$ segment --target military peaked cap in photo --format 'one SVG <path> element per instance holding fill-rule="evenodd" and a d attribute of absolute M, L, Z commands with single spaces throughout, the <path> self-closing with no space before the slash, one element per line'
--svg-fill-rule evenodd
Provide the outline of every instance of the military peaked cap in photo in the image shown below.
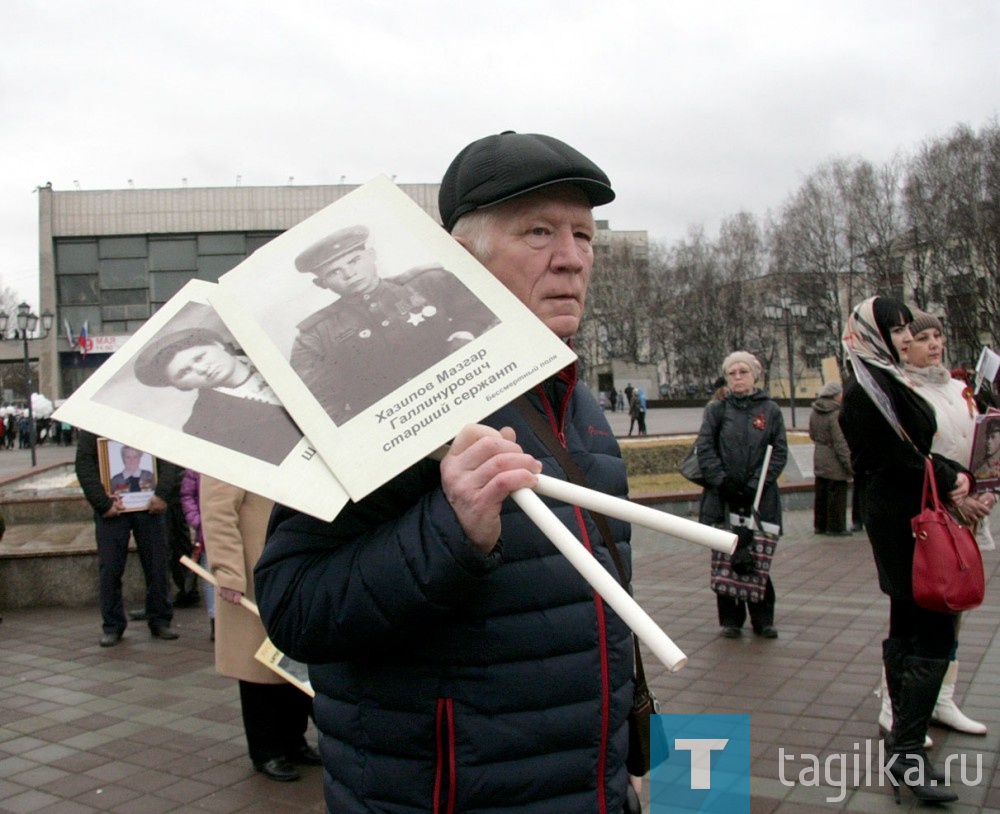
<path fill-rule="evenodd" d="M 295 266 L 299 272 L 308 273 L 313 271 L 317 267 L 335 260 L 357 249 L 363 248 L 369 235 L 369 229 L 361 224 L 341 229 L 321 239 L 300 253 L 295 260 Z"/>
<path fill-rule="evenodd" d="M 586 195 L 592 207 L 609 203 L 616 198 L 608 177 L 592 160 L 565 143 L 549 136 L 537 134 L 519 134 L 512 131 L 506 131 L 497 135 L 488 136 L 471 143 L 458 154 L 445 173 L 439 193 L 439 209 L 445 229 L 450 232 L 460 217 L 469 212 L 504 201 L 553 184 L 567 183 L 576 184 Z"/>

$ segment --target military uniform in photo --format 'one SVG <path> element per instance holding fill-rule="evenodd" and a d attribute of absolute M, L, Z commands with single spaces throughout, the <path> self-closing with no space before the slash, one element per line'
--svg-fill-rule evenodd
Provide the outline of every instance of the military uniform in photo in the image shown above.
<path fill-rule="evenodd" d="M 370 290 L 338 291 L 341 298 L 301 322 L 289 363 L 331 417 L 340 425 L 493 327 L 499 320 L 453 273 L 434 263 L 418 266 L 388 279 L 371 277 Z M 324 269 L 341 266 L 364 253 L 369 230 L 362 225 L 336 232 L 300 254 L 295 263 L 299 271 L 316 274 L 316 285 L 339 290 L 324 282 Z M 373 258 L 369 258 L 369 274 L 376 275 Z"/>

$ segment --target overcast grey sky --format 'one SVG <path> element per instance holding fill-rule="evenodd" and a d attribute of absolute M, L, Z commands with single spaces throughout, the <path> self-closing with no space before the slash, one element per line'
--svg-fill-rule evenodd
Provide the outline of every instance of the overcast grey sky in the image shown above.
<path fill-rule="evenodd" d="M 998 114 L 1000 4 L 994 0 L 756 0 L 619 0 L 608 2 L 553 0 L 170 0 L 4 0 L 0 47 L 0 281 L 37 305 L 37 186 L 50 182 L 60 190 L 141 187 L 210 186 L 285 184 L 363 183 L 381 172 L 407 183 L 438 181 L 452 156 L 470 140 L 505 129 L 548 133 L 569 142 L 598 162 L 612 178 L 619 200 L 597 212 L 617 229 L 648 229 L 654 238 L 673 243 L 697 223 L 714 235 L 720 219 L 744 208 L 760 216 L 779 207 L 806 175 L 832 156 L 860 156 L 876 162 L 914 153 L 925 139 L 944 136 L 962 121 L 978 128 Z"/>

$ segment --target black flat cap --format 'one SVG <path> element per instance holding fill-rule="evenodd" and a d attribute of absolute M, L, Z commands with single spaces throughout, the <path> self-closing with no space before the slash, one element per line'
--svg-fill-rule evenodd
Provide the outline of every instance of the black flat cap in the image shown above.
<path fill-rule="evenodd" d="M 450 232 L 459 218 L 466 213 L 557 183 L 570 183 L 579 187 L 587 196 L 592 206 L 607 204 L 614 200 L 615 194 L 605 173 L 587 157 L 558 139 L 541 134 L 518 134 L 511 130 L 495 135 L 487 136 L 468 145 L 455 158 L 444 175 L 439 195 L 439 209 L 445 229 Z"/>

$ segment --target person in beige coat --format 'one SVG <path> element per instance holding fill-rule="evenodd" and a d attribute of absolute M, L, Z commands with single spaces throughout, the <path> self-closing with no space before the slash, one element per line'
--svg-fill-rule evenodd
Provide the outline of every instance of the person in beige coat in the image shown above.
<path fill-rule="evenodd" d="M 238 679 L 243 720 L 249 754 L 255 770 L 276 781 L 292 781 L 301 778 L 296 765 L 321 765 L 320 755 L 308 745 L 305 735 L 313 706 L 310 697 L 254 658 L 256 652 L 267 635 L 259 617 L 239 604 L 242 596 L 254 602 L 253 568 L 262 552 L 273 501 L 203 474 L 200 486 L 200 508 L 205 545 L 212 571 L 218 583 L 215 649 L 216 670 L 219 674 Z"/>

